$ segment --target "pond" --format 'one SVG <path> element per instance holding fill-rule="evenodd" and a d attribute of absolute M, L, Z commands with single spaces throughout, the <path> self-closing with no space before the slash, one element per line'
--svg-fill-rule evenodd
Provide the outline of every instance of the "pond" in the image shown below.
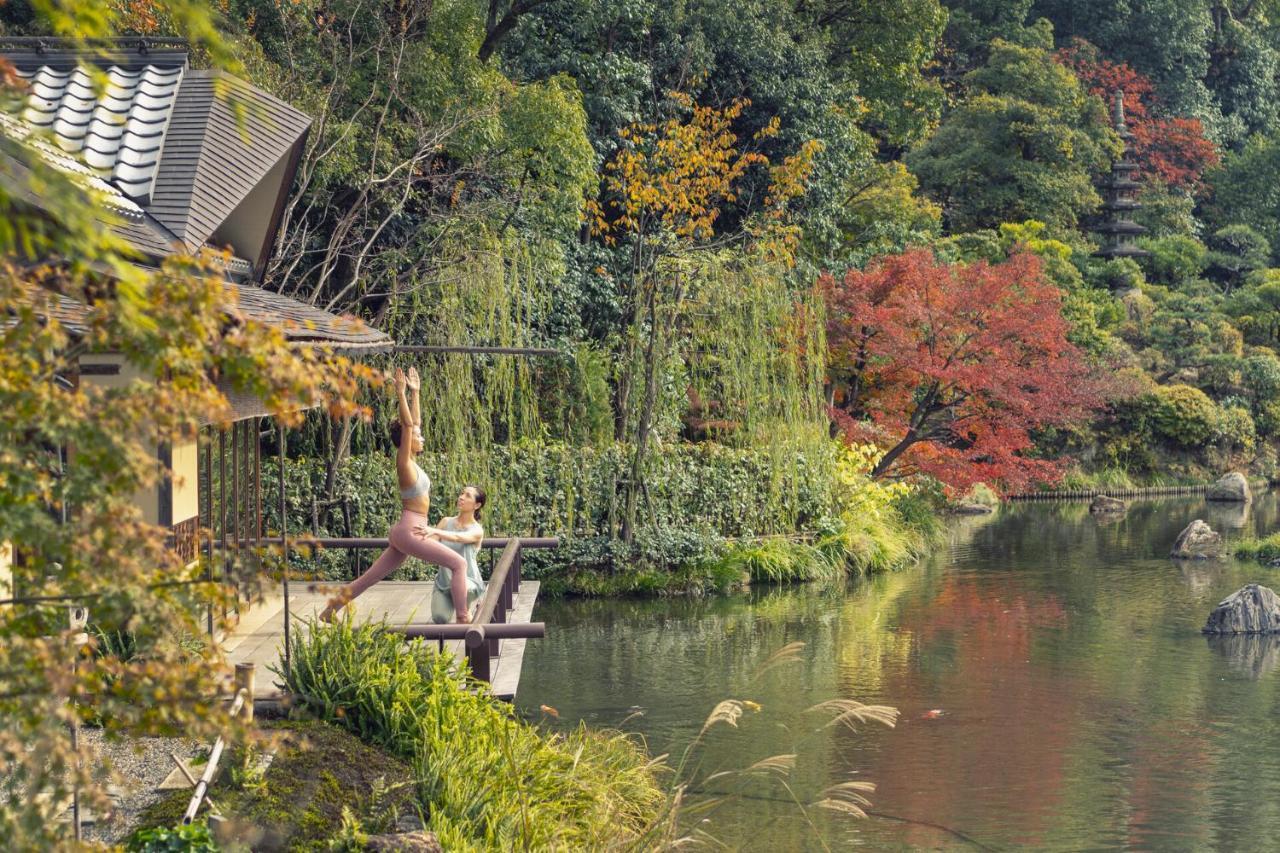
<path fill-rule="evenodd" d="M 1277 530 L 1280 503 L 1273 492 L 1246 508 L 1183 498 L 1134 502 L 1121 520 L 1095 520 L 1083 504 L 1014 504 L 989 517 L 956 519 L 932 556 L 908 570 L 836 587 L 760 588 L 741 595 L 698 600 L 545 602 L 535 614 L 549 625 L 547 638 L 529 642 L 518 705 L 525 714 L 560 727 L 584 721 L 637 732 L 694 778 L 691 802 L 714 806 L 685 825 L 734 848 L 789 849 L 1068 849 L 1133 847 L 1171 849 L 1274 850 L 1280 818 L 1280 638 L 1211 640 L 1198 633 L 1213 605 L 1245 583 L 1257 581 L 1280 589 L 1280 571 L 1232 560 L 1175 563 L 1166 556 L 1179 530 L 1202 517 L 1229 540 Z M 808 709 L 832 698 L 895 706 L 902 713 L 897 727 L 826 725 L 832 714 Z M 866 820 L 810 806 L 826 787 L 853 779 L 876 783 Z M 713 706 L 729 697 L 759 703 L 732 727 L 720 724 L 689 749 Z M 706 778 L 784 753 L 797 756 L 787 779 L 766 771 Z M 757 672 L 770 655 L 796 640 L 805 644 L 798 661 Z M 543 714 L 541 704 L 557 709 L 558 720 Z"/>

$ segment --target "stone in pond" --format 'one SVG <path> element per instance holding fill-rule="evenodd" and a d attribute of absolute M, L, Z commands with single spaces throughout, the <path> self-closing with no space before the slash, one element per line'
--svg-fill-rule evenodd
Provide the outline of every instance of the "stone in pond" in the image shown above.
<path fill-rule="evenodd" d="M 964 502 L 954 506 L 952 512 L 959 515 L 982 515 L 994 512 L 994 507 L 988 505 L 970 502 Z"/>
<path fill-rule="evenodd" d="M 1257 634 L 1280 633 L 1280 600 L 1271 589 L 1255 584 L 1248 584 L 1222 601 L 1211 613 L 1202 631 L 1207 634 Z"/>
<path fill-rule="evenodd" d="M 1092 501 L 1089 508 L 1090 513 L 1094 514 L 1121 513 L 1125 512 L 1127 505 L 1123 500 L 1105 495 L 1098 495 Z"/>
<path fill-rule="evenodd" d="M 1247 480 L 1241 472 L 1231 472 L 1221 478 L 1206 491 L 1206 500 L 1213 501 L 1236 502 L 1250 502 L 1251 494 Z"/>
<path fill-rule="evenodd" d="M 1201 559 L 1216 555 L 1221 547 L 1221 537 L 1202 520 L 1196 519 L 1189 524 L 1179 535 L 1175 542 L 1170 556 L 1176 558 L 1188 558 Z"/>

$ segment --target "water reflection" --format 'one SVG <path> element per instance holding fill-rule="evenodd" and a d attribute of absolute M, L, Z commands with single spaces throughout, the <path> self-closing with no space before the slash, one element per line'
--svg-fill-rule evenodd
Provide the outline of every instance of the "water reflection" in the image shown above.
<path fill-rule="evenodd" d="M 918 567 L 844 588 L 761 589 L 742 596 L 695 601 L 554 603 L 539 608 L 549 636 L 530 643 L 519 703 L 526 710 L 552 704 L 566 726 L 582 719 L 615 725 L 636 704 L 647 713 L 632 724 L 657 752 L 681 753 L 717 701 L 731 696 L 759 702 L 763 709 L 717 735 L 699 756 L 707 770 L 736 768 L 778 753 L 798 754 L 791 789 L 806 803 L 851 774 L 877 782 L 872 818 L 859 822 L 809 809 L 806 818 L 778 785 L 757 782 L 713 813 L 709 831 L 730 846 L 820 847 L 809 819 L 831 848 L 864 845 L 879 849 L 967 847 L 970 840 L 993 849 L 1151 847 L 1166 849 L 1265 849 L 1280 829 L 1280 638 L 1200 638 L 1199 629 L 1216 602 L 1251 580 L 1280 587 L 1277 571 L 1234 561 L 1172 561 L 1166 556 L 1179 531 L 1195 517 L 1206 518 L 1227 540 L 1272 532 L 1278 518 L 1275 496 L 1263 495 L 1247 510 L 1190 499 L 1135 501 L 1115 523 L 1100 524 L 1083 503 L 1011 505 L 992 516 L 955 519 L 945 545 Z M 833 697 L 893 705 L 903 712 L 897 729 L 826 727 L 804 709 Z M 807 643 L 802 663 L 753 681 L 752 672 L 769 654 L 794 639 Z"/>
<path fill-rule="evenodd" d="M 1203 518 L 1215 531 L 1242 530 L 1248 526 L 1250 519 L 1250 510 L 1253 503 L 1215 502 L 1207 502 Z"/>
<path fill-rule="evenodd" d="M 1280 635 L 1210 635 L 1205 638 L 1210 648 L 1227 660 L 1232 672 L 1250 679 L 1258 679 L 1273 672 L 1280 663 Z"/>

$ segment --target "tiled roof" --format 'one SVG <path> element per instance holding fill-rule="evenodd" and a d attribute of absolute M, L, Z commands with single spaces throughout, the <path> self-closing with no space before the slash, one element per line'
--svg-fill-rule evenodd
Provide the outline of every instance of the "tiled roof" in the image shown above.
<path fill-rule="evenodd" d="M 338 317 L 294 299 L 250 285 L 237 285 L 227 281 L 224 286 L 236 296 L 237 308 L 233 316 L 282 329 L 287 340 L 306 345 L 323 345 L 339 351 L 379 352 L 390 348 L 393 342 L 386 334 L 370 327 L 355 317 Z M 73 335 L 80 335 L 87 331 L 87 311 L 82 303 L 59 294 L 48 313 Z"/>
<path fill-rule="evenodd" d="M 205 71 L 189 71 L 184 75 L 171 116 L 165 147 L 148 210 L 192 251 L 198 250 L 266 175 L 306 133 L 311 117 L 229 75 Z"/>
<path fill-rule="evenodd" d="M 61 69 L 48 65 L 18 69 L 18 74 L 28 82 L 29 89 L 22 118 L 27 125 L 50 132 L 58 146 L 66 153 L 81 155 L 88 166 L 130 198 L 145 205 L 149 201 L 170 118 L 184 71 L 181 65 L 165 67 L 150 64 L 134 69 L 113 65 L 104 69 L 105 87 L 96 93 L 93 80 L 84 65 Z"/>
<path fill-rule="evenodd" d="M 30 86 L 21 116 L 0 115 L 0 132 L 31 145 L 47 162 L 102 194 L 120 221 L 110 226 L 153 264 L 177 253 L 195 254 L 214 243 L 237 242 L 234 251 L 246 255 L 225 260 L 226 287 L 239 290 L 239 316 L 282 328 L 291 341 L 329 344 L 338 349 L 381 350 L 393 345 L 389 336 L 352 318 L 337 317 L 315 307 L 246 283 L 265 260 L 258 245 L 263 236 L 229 238 L 219 227 L 244 218 L 234 214 L 262 186 L 263 204 L 275 205 L 291 179 L 290 163 L 312 122 L 308 115 L 228 74 L 190 70 L 185 47 L 170 40 L 128 41 L 90 52 L 49 39 L 0 38 L 0 51 Z M 39 207 L 42 200 L 29 191 L 26 166 L 0 152 L 0 180 L 22 189 L 26 201 Z M 67 300 L 56 312 L 70 328 L 83 327 L 84 308 Z M 96 91 L 89 66 L 105 75 L 106 87 Z M 269 246 L 271 229 L 257 225 Z"/>

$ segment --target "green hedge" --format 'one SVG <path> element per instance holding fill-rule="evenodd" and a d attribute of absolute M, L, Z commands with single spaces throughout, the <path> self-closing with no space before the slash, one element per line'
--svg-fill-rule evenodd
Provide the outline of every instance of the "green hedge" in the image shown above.
<path fill-rule="evenodd" d="M 483 520 L 491 535 L 558 535 L 566 542 L 557 554 L 530 554 L 530 573 L 552 573 L 566 566 L 592 566 L 644 571 L 691 565 L 719 556 L 724 538 L 740 538 L 815 529 L 831 514 L 834 450 L 824 442 L 810 450 L 738 449 L 708 442 L 665 445 L 654 450 L 645 477 L 646 486 L 635 543 L 628 547 L 614 540 L 622 511 L 622 483 L 629 465 L 629 447 L 584 448 L 552 443 L 498 448 L 469 464 L 420 456 L 419 461 L 429 473 L 447 468 L 469 472 L 456 482 L 434 481 L 432 518 L 451 514 L 456 491 L 475 481 L 489 492 Z M 351 522 L 349 530 L 340 507 L 322 508 L 315 530 L 320 536 L 382 536 L 401 511 L 392 459 L 388 454 L 350 458 L 337 472 L 335 497 L 346 502 Z M 312 531 L 312 502 L 323 501 L 324 468 L 318 460 L 294 459 L 286 465 L 286 500 L 290 533 Z M 319 554 L 308 566 L 326 578 L 344 578 L 352 572 L 350 555 L 336 551 Z M 268 528 L 279 529 L 278 510 L 273 500 L 264 509 Z M 276 461 L 264 460 L 264 484 L 276 482 Z M 423 568 L 410 565 L 404 571 L 411 577 L 423 576 Z"/>

